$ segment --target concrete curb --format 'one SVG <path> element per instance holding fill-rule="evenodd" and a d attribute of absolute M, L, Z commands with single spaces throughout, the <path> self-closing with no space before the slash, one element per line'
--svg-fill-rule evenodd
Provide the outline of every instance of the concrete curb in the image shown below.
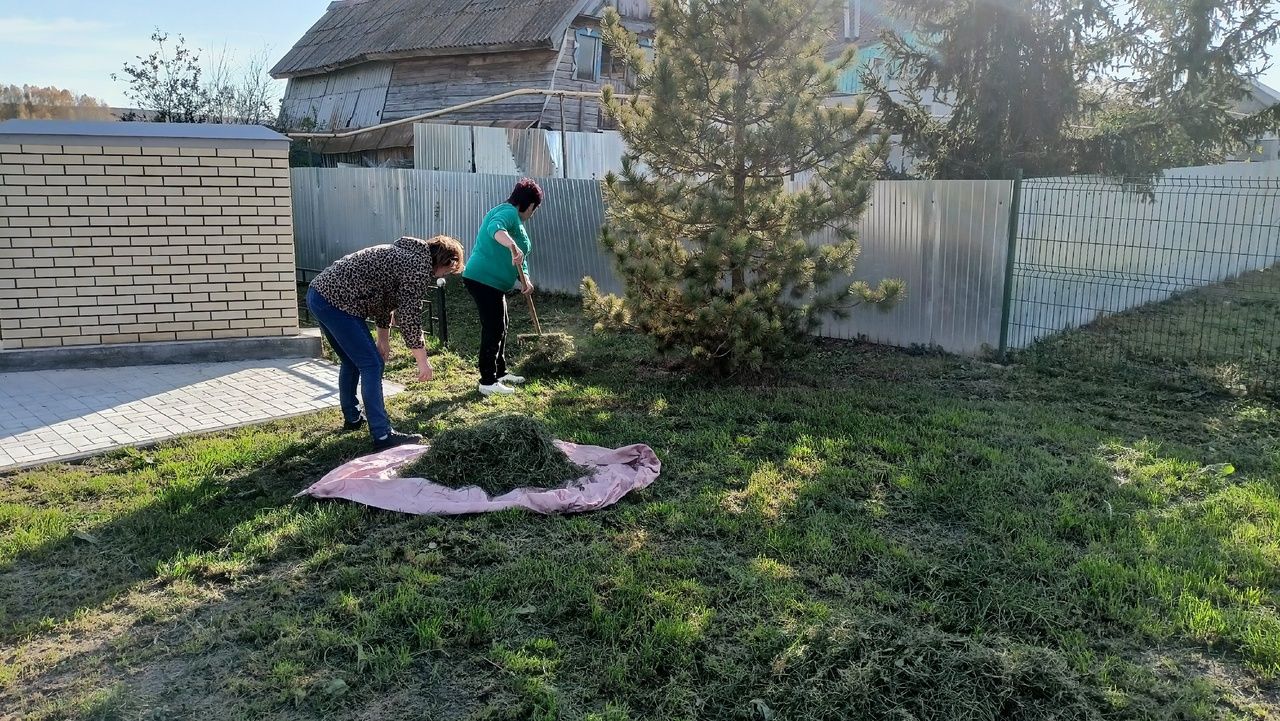
<path fill-rule="evenodd" d="M 0 351 L 0 372 L 23 372 L 27 371 L 198 363 L 206 363 L 287 358 L 322 358 L 320 335 L 317 330 L 309 329 L 295 336 L 259 338 L 245 338 L 199 341 L 164 342 Z"/>

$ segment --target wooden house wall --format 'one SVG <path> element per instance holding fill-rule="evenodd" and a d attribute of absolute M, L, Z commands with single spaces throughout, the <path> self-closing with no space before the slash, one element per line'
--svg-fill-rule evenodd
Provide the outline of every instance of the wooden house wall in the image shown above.
<path fill-rule="evenodd" d="M 623 18 L 630 18 L 648 20 L 651 16 L 652 8 L 649 0 L 612 0 L 612 4 Z"/>
<path fill-rule="evenodd" d="M 393 68 L 383 115 L 384 123 L 523 88 L 549 88 L 558 53 L 552 50 L 528 51 L 435 57 L 397 62 Z M 539 122 L 545 100 L 542 96 L 531 95 L 485 105 L 443 116 L 440 121 L 457 123 L 502 121 L 525 122 L 533 126 Z"/>
<path fill-rule="evenodd" d="M 553 98 L 548 99 L 542 124 L 544 128 L 570 131 L 593 132 L 614 127 L 598 100 L 581 98 Z M 598 25 L 587 21 L 577 23 L 566 32 L 564 50 L 556 67 L 554 88 L 560 90 L 583 91 L 598 91 L 608 84 L 619 92 L 628 92 L 625 74 L 618 72 L 611 76 L 602 76 L 599 82 L 576 80 L 575 52 L 578 28 L 598 30 Z M 563 101 L 563 125 L 561 109 Z"/>
<path fill-rule="evenodd" d="M 293 127 L 300 127 L 308 121 L 313 122 L 315 130 L 334 130 L 372 126 L 381 123 L 392 69 L 391 63 L 369 63 L 324 74 L 294 78 L 288 81 L 282 105 L 282 114 Z"/>
<path fill-rule="evenodd" d="M 586 16 L 578 18 L 566 32 L 561 50 L 534 50 L 441 56 L 372 64 L 290 82 L 290 98 L 301 110 L 303 103 L 325 117 L 324 127 L 358 127 L 397 120 L 523 88 L 597 91 L 606 84 L 626 93 L 628 80 L 622 72 L 596 81 L 582 81 L 575 79 L 575 53 L 578 28 L 598 29 L 597 21 Z M 613 128 L 598 100 L 578 98 L 565 99 L 532 95 L 474 107 L 440 117 L 436 122 L 467 124 L 501 124 L 587 132 Z M 643 18 L 649 12 L 646 0 L 618 0 L 618 7 Z M 385 94 L 385 101 L 376 109 L 368 105 L 372 93 Z M 351 112 L 357 104 L 361 112 Z M 351 83 L 356 77 L 364 82 Z"/>

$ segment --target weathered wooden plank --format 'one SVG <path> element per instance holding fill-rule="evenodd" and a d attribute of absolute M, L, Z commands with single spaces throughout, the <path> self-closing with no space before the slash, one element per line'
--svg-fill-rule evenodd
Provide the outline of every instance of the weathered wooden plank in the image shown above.
<path fill-rule="evenodd" d="M 392 85 L 447 81 L 457 81 L 464 77 L 495 82 L 508 81 L 526 81 L 530 79 L 541 79 L 544 84 L 550 81 L 550 69 L 555 64 L 556 55 L 555 51 L 526 51 L 522 52 L 430 58 L 398 62 L 393 70 Z"/>
<path fill-rule="evenodd" d="M 616 9 L 623 18 L 647 19 L 651 17 L 651 6 L 649 0 L 616 0 Z"/>
<path fill-rule="evenodd" d="M 526 51 L 520 52 L 424 59 L 398 62 L 393 71 L 383 116 L 387 120 L 403 118 L 524 88 L 550 88 L 557 53 L 553 52 Z M 445 115 L 440 120 L 466 122 L 516 121 L 537 123 L 546 100 L 538 96 L 525 96 Z"/>

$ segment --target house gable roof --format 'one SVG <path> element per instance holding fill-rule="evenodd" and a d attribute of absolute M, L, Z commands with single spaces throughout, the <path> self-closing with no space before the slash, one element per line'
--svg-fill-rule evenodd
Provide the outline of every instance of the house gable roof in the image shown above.
<path fill-rule="evenodd" d="M 1280 104 L 1280 92 L 1256 79 L 1251 82 L 1251 88 L 1253 96 L 1261 103 L 1265 105 L 1269 105 Z"/>
<path fill-rule="evenodd" d="M 568 25 L 590 4 L 590 0 L 339 0 L 330 4 L 326 12 L 271 70 L 272 77 L 285 78 L 317 74 L 369 61 L 395 58 L 472 53 L 492 50 L 557 49 Z"/>

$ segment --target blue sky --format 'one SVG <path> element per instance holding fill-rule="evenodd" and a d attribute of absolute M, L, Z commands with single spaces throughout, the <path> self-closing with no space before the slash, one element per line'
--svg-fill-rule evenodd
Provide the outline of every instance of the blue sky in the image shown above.
<path fill-rule="evenodd" d="M 202 57 L 208 59 L 214 51 L 224 49 L 242 62 L 266 47 L 273 65 L 324 12 L 329 0 L 217 0 L 213 2 L 148 2 L 105 0 L 0 0 L 0 84 L 53 85 L 93 95 L 115 105 L 126 105 L 122 84 L 111 81 L 110 74 L 138 55 L 148 55 L 153 47 L 149 37 L 156 26 L 172 35 L 183 34 L 190 45 L 203 49 Z"/>
<path fill-rule="evenodd" d="M 114 105 L 127 105 L 122 84 L 111 81 L 110 74 L 119 71 L 123 63 L 152 50 L 150 35 L 155 26 L 173 35 L 184 34 L 190 45 L 201 48 L 206 59 L 220 48 L 241 61 L 267 48 L 272 64 L 323 14 L 329 0 L 222 0 L 200 3 L 91 0 L 0 0 L 0 83 L 52 85 L 94 95 Z M 1280 90 L 1280 67 L 1272 67 L 1263 81 Z M 1272 51 L 1280 61 L 1280 46 Z"/>

